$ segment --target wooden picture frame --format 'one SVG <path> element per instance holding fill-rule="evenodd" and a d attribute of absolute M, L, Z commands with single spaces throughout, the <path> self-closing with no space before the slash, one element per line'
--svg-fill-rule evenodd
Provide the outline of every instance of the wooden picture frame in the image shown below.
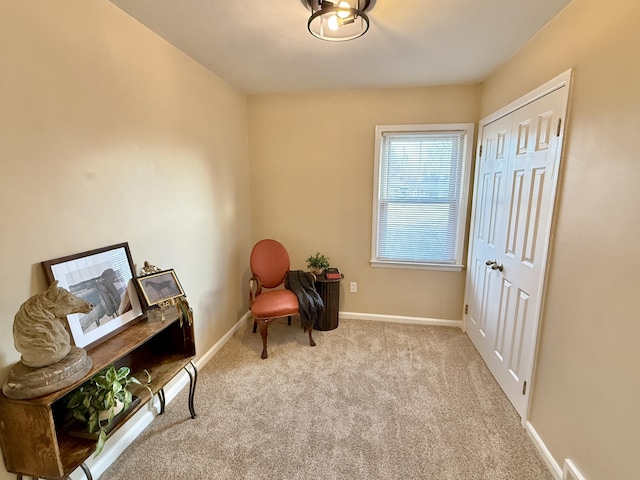
<path fill-rule="evenodd" d="M 169 269 L 136 278 L 137 285 L 147 308 L 155 306 L 167 301 L 185 296 L 184 291 L 173 269 Z"/>
<path fill-rule="evenodd" d="M 66 289 L 73 294 L 94 305 L 92 311 L 86 314 L 79 313 L 67 315 L 67 321 L 72 340 L 75 345 L 87 349 L 92 348 L 138 321 L 144 316 L 133 278 L 135 270 L 128 244 L 126 242 L 68 256 L 41 262 L 48 284 L 58 281 L 58 286 Z"/>

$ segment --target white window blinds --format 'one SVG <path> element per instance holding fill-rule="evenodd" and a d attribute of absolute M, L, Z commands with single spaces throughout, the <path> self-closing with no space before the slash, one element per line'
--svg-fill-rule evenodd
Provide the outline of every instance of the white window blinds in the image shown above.
<path fill-rule="evenodd" d="M 379 127 L 378 152 L 377 200 L 373 203 L 378 215 L 374 220 L 374 257 L 371 261 L 417 264 L 461 265 L 462 248 L 466 210 L 468 163 L 466 157 L 468 129 L 460 129 L 427 131 L 386 131 Z"/>

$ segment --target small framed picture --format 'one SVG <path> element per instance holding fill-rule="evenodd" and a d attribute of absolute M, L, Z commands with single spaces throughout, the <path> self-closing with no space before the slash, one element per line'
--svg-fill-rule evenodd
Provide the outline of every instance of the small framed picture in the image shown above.
<path fill-rule="evenodd" d="M 151 307 L 172 299 L 186 296 L 177 277 L 173 268 L 159 272 L 143 276 L 136 278 L 137 284 L 147 307 Z"/>
<path fill-rule="evenodd" d="M 76 296 L 92 304 L 94 308 L 87 314 L 78 313 L 67 315 L 67 321 L 73 342 L 76 346 L 89 349 L 99 344 L 142 318 L 143 313 L 133 278 L 134 267 L 129 248 L 128 243 L 123 243 L 42 262 L 42 266 L 49 284 L 58 281 L 58 286 L 66 289 Z"/>

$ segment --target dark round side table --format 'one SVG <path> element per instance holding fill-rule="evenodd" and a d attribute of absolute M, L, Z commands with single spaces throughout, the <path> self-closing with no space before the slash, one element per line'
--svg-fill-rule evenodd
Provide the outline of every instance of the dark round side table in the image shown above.
<path fill-rule="evenodd" d="M 315 285 L 316 289 L 324 304 L 324 310 L 314 325 L 314 329 L 323 331 L 332 330 L 338 327 L 339 302 L 340 290 L 340 282 L 345 276 L 341 274 L 341 279 L 327 279 L 324 273 L 316 277 Z"/>

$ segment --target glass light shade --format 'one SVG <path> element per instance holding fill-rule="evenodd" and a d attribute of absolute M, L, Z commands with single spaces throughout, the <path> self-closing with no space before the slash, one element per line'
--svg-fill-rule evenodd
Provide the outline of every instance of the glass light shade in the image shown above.
<path fill-rule="evenodd" d="M 308 20 L 308 29 L 311 34 L 318 38 L 324 40 L 337 42 L 351 40 L 359 37 L 365 34 L 369 27 L 369 19 L 365 11 L 370 6 L 370 0 L 357 0 L 334 2 L 311 0 L 306 1 L 312 13 Z"/>
<path fill-rule="evenodd" d="M 340 26 L 338 22 L 338 16 L 334 15 L 333 15 L 328 18 L 327 22 L 327 26 L 332 30 L 337 30 Z"/>

